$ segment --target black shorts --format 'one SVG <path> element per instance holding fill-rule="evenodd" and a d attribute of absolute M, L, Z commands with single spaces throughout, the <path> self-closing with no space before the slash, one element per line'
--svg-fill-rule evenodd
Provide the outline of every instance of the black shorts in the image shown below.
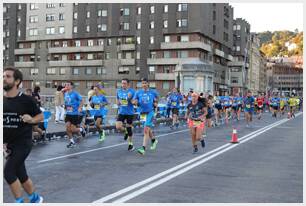
<path fill-rule="evenodd" d="M 171 109 L 172 113 L 173 114 L 174 114 L 178 115 L 179 113 L 179 112 L 178 108 L 173 108 Z"/>
<path fill-rule="evenodd" d="M 69 122 L 74 125 L 76 126 L 80 124 L 82 122 L 83 116 L 79 115 L 66 115 L 65 120 L 65 122 Z"/>
<path fill-rule="evenodd" d="M 215 104 L 215 108 L 219 110 L 222 110 L 222 105 L 220 104 Z"/>
<path fill-rule="evenodd" d="M 272 106 L 272 107 L 274 110 L 278 110 L 280 108 L 277 106 Z"/>
<path fill-rule="evenodd" d="M 134 115 L 125 115 L 119 114 L 117 118 L 117 121 L 119 121 L 123 123 L 125 122 L 126 119 L 126 123 L 130 125 L 132 124 L 134 119 Z"/>
<path fill-rule="evenodd" d="M 238 105 L 236 106 L 232 106 L 232 108 L 234 111 L 238 111 L 239 108 Z"/>

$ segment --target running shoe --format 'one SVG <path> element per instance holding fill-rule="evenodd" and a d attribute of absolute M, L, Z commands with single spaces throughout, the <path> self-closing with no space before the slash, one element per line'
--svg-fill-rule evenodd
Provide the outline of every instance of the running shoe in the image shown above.
<path fill-rule="evenodd" d="M 152 143 L 150 148 L 151 150 L 155 150 L 157 145 L 158 141 L 159 140 L 155 139 L 154 143 Z"/>
<path fill-rule="evenodd" d="M 105 132 L 103 129 L 99 134 L 99 141 L 102 142 L 105 140 Z"/>
<path fill-rule="evenodd" d="M 131 144 L 129 144 L 128 147 L 128 151 L 133 151 L 135 149 L 133 145 Z"/>
<path fill-rule="evenodd" d="M 198 148 L 196 147 L 194 147 L 193 151 L 193 155 L 194 154 L 198 152 Z"/>
<path fill-rule="evenodd" d="M 142 147 L 138 149 L 137 148 L 137 152 L 142 155 L 145 155 L 145 151 L 143 147 Z"/>
<path fill-rule="evenodd" d="M 42 203 L 43 201 L 43 197 L 39 195 L 35 195 L 37 196 L 31 200 L 30 199 L 30 203 Z"/>
<path fill-rule="evenodd" d="M 76 144 L 72 142 L 71 142 L 65 147 L 70 148 L 71 148 L 75 146 Z"/>
<path fill-rule="evenodd" d="M 125 129 L 124 140 L 126 141 L 128 138 L 128 133 L 126 127 Z"/>
<path fill-rule="evenodd" d="M 86 133 L 85 127 L 84 129 L 82 126 L 82 130 L 81 133 L 82 137 L 85 137 Z"/>
<path fill-rule="evenodd" d="M 201 140 L 200 140 L 202 148 L 206 147 L 205 146 L 205 140 L 203 139 Z"/>

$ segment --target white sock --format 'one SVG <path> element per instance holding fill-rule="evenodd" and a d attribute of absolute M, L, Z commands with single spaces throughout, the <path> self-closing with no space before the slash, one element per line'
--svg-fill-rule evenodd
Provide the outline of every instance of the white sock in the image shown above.
<path fill-rule="evenodd" d="M 80 130 L 81 133 L 83 130 L 83 128 L 82 127 L 79 128 Z"/>
<path fill-rule="evenodd" d="M 72 139 L 71 137 L 70 142 L 75 143 L 73 137 Z"/>

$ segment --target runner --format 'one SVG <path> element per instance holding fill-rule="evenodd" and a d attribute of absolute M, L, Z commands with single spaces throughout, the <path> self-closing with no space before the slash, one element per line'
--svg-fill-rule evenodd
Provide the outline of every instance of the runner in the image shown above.
<path fill-rule="evenodd" d="M 145 153 L 147 142 L 150 137 L 151 140 L 151 144 L 152 142 L 150 149 L 155 151 L 158 141 L 154 136 L 152 130 L 153 124 L 154 110 L 154 106 L 156 107 L 158 103 L 158 95 L 156 91 L 151 89 L 149 89 L 149 83 L 147 79 L 145 78 L 141 78 L 142 84 L 142 89 L 137 91 L 134 96 L 133 100 L 133 104 L 138 105 L 139 105 L 140 111 L 140 116 L 141 120 L 145 122 L 144 125 L 144 131 L 143 146 L 138 149 L 137 150 L 138 153 L 144 155 Z"/>
<path fill-rule="evenodd" d="M 3 104 L 3 146 L 4 156 L 6 160 L 4 167 L 4 177 L 9 186 L 11 191 L 14 196 L 16 203 L 24 203 L 24 199 L 22 196 L 22 188 L 28 195 L 30 203 L 39 203 L 43 202 L 43 197 L 36 193 L 32 180 L 28 176 L 25 165 L 25 161 L 32 149 L 32 125 L 37 124 L 41 121 L 43 121 L 43 115 L 33 98 L 26 95 L 19 91 L 19 86 L 23 79 L 23 75 L 19 70 L 12 68 L 5 68 L 3 76 L 3 87 L 4 91 Z"/>
<path fill-rule="evenodd" d="M 296 101 L 293 94 L 292 96 L 291 94 L 291 96 L 288 101 L 289 107 L 290 107 L 290 111 L 288 117 L 289 118 L 295 117 L 295 113 Z"/>
<path fill-rule="evenodd" d="M 229 120 L 231 118 L 230 114 L 231 110 L 231 101 L 232 101 L 230 97 L 230 95 L 229 97 L 227 92 L 226 92 L 224 97 L 223 98 L 223 111 L 225 114 L 225 121 L 228 126 Z"/>
<path fill-rule="evenodd" d="M 205 141 L 202 135 L 205 127 L 205 118 L 207 114 L 207 108 L 199 101 L 198 100 L 198 96 L 197 92 L 192 94 L 192 99 L 191 103 L 187 106 L 187 112 L 186 117 L 190 131 L 193 149 L 193 153 L 197 153 L 198 152 L 197 141 L 200 141 L 203 149 L 205 146 Z"/>
<path fill-rule="evenodd" d="M 264 101 L 264 97 L 263 95 L 259 95 L 256 100 L 257 104 L 257 116 L 258 114 L 257 118 L 260 120 L 262 116 L 263 108 Z"/>
<path fill-rule="evenodd" d="M 222 106 L 221 102 L 222 98 L 223 97 L 219 96 L 219 92 L 217 92 L 215 97 L 214 98 L 215 113 L 215 117 L 216 125 L 219 125 L 220 123 L 222 112 Z"/>
<path fill-rule="evenodd" d="M 106 98 L 102 93 L 101 95 L 100 89 L 98 85 L 95 85 L 94 87 L 94 91 L 95 93 L 89 99 L 90 105 L 95 111 L 94 117 L 95 123 L 95 125 L 99 133 L 99 142 L 103 142 L 105 139 L 105 132 L 102 127 L 103 119 L 103 112 L 105 108 L 105 107 L 108 103 L 108 102 Z"/>
<path fill-rule="evenodd" d="M 177 129 L 179 125 L 178 116 L 179 112 L 180 104 L 181 103 L 183 102 L 183 98 L 181 94 L 179 93 L 177 88 L 173 88 L 173 89 L 169 97 L 169 102 L 172 114 L 172 126 L 171 124 L 170 128 L 173 129 L 175 125 L 176 128 Z"/>
<path fill-rule="evenodd" d="M 277 117 L 277 113 L 279 109 L 279 98 L 275 96 L 271 98 L 271 102 L 270 103 L 272 110 L 272 117 L 278 118 Z"/>
<path fill-rule="evenodd" d="M 79 93 L 73 90 L 74 86 L 73 82 L 67 82 L 65 86 L 64 102 L 65 102 L 66 115 L 65 119 L 66 125 L 66 132 L 68 136 L 69 142 L 69 143 L 66 148 L 70 148 L 74 146 L 75 146 L 75 142 L 73 136 L 74 133 L 81 134 L 84 138 L 86 133 L 84 128 L 78 126 L 80 125 L 82 120 L 80 117 L 80 115 L 82 111 L 83 102 L 82 97 Z"/>
<path fill-rule="evenodd" d="M 120 132 L 124 132 L 124 140 L 128 140 L 128 151 L 132 151 L 134 150 L 133 141 L 133 135 L 132 131 L 134 115 L 134 107 L 132 103 L 132 98 L 134 97 L 135 93 L 134 89 L 130 88 L 129 81 L 129 80 L 125 78 L 126 79 L 122 79 L 121 84 L 122 84 L 122 88 L 118 89 L 117 92 L 117 98 L 116 100 L 119 107 L 118 110 L 118 115 L 116 125 L 116 129 L 122 131 Z"/>
<path fill-rule="evenodd" d="M 242 106 L 242 101 L 238 93 L 235 93 L 237 94 L 233 97 L 232 110 L 232 115 L 233 119 L 235 117 L 237 120 L 238 122 L 240 119 L 240 114 Z"/>
<path fill-rule="evenodd" d="M 250 127 L 250 122 L 252 122 L 252 115 L 254 111 L 254 102 L 255 102 L 254 98 L 251 93 L 251 91 L 248 91 L 247 94 L 247 96 L 244 101 L 244 105 L 245 107 L 244 109 L 247 125 L 245 126 Z"/>
<path fill-rule="evenodd" d="M 282 116 L 286 113 L 285 112 L 286 100 L 284 96 L 281 96 L 279 104 L 281 106 L 279 107 L 280 111 L 279 111 Z"/>
<path fill-rule="evenodd" d="M 207 105 L 207 112 L 206 119 L 208 128 L 211 128 L 212 126 L 212 121 L 211 119 L 213 116 L 214 111 L 213 106 L 213 96 L 211 95 L 208 96 Z M 206 134 L 204 134 L 204 137 L 206 137 Z"/>

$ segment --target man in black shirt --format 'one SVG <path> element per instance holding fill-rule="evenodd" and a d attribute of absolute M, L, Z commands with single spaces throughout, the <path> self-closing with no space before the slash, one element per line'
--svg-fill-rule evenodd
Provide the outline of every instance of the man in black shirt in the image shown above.
<path fill-rule="evenodd" d="M 22 81 L 22 74 L 19 70 L 12 68 L 5 68 L 3 76 L 3 87 L 4 91 L 3 106 L 3 130 L 4 138 L 3 143 L 4 155 L 6 159 L 4 170 L 4 177 L 10 187 L 11 191 L 16 199 L 16 203 L 23 203 L 24 201 L 22 194 L 22 187 L 28 193 L 28 197 L 31 203 L 39 203 L 43 201 L 43 198 L 35 192 L 33 184 L 30 178 L 28 177 L 25 166 L 25 160 L 31 151 L 32 145 L 32 125 L 43 121 L 43 115 L 37 106 L 33 98 L 21 93 L 18 88 Z"/>

